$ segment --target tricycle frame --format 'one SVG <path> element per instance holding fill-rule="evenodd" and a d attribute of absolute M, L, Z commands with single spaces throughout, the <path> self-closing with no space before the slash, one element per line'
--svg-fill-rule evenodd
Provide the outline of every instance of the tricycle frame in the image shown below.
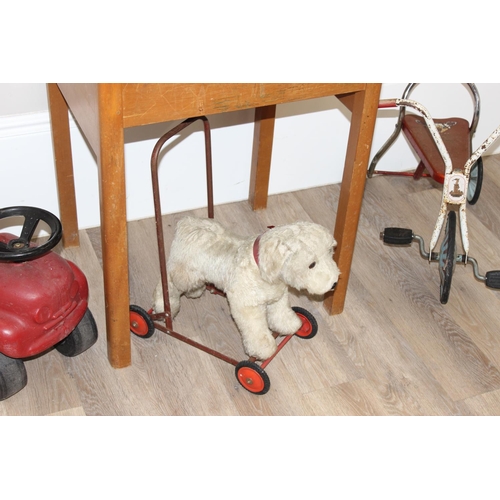
<path fill-rule="evenodd" d="M 447 302 L 454 266 L 457 261 L 466 265 L 469 259 L 472 264 L 475 278 L 492 288 L 500 288 L 500 271 L 490 271 L 484 276 L 479 273 L 479 267 L 477 261 L 468 255 L 469 251 L 469 240 L 466 213 L 467 196 L 469 180 L 471 169 L 493 143 L 500 135 L 500 125 L 495 129 L 485 141 L 477 148 L 463 165 L 453 165 L 449 154 L 438 130 L 428 110 L 418 102 L 407 99 L 387 99 L 379 101 L 379 108 L 404 107 L 412 107 L 422 115 L 435 144 L 439 151 L 445 165 L 445 169 L 441 204 L 437 220 L 432 235 L 429 247 L 429 252 L 425 252 L 425 244 L 421 237 L 412 233 L 409 239 L 407 235 L 409 230 L 398 228 L 386 228 L 380 237 L 388 244 L 406 245 L 414 241 L 418 241 L 421 256 L 431 261 L 438 261 L 440 265 L 441 287 L 441 300 L 443 304 Z M 457 255 L 455 244 L 455 215 L 458 211 L 460 219 L 460 231 L 464 254 Z M 448 218 L 445 237 L 439 253 L 433 252 L 442 230 L 447 214 Z M 451 230 L 454 234 L 448 234 L 449 225 Z"/>

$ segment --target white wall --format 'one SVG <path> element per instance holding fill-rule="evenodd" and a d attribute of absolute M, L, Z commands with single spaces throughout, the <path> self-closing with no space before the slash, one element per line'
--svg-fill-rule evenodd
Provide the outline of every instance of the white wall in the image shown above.
<path fill-rule="evenodd" d="M 44 83 L 0 83 L 0 116 L 15 115 L 19 114 L 40 112 L 48 109 L 46 88 Z"/>
<path fill-rule="evenodd" d="M 0 206 L 23 205 L 39 206 L 58 214 L 57 198 L 45 84 L 0 84 L 0 183 L 1 187 Z M 270 194 L 341 182 L 349 123 L 349 114 L 335 98 L 324 98 L 278 106 L 270 183 Z M 217 204 L 247 199 L 253 136 L 253 110 L 211 116 L 214 177 L 214 197 Z M 203 136 L 200 125 L 185 130 L 166 147 L 161 162 L 161 174 L 163 210 L 166 214 L 206 205 Z M 129 220 L 151 217 L 153 213 L 149 165 L 151 151 L 157 139 L 175 124 L 169 123 L 125 130 L 125 145 L 127 189 L 127 207 Z M 94 157 L 75 124 L 71 128 L 80 228 L 99 226 L 97 168 Z M 472 112 L 471 99 L 465 87 L 455 84 L 421 84 L 411 96 L 424 103 L 435 117 L 470 116 Z M 473 145 L 478 146 L 500 122 L 500 84 L 478 84 L 482 102 L 481 117 Z M 414 167 L 417 161 L 402 136 L 380 162 L 379 167 L 389 170 L 406 170 Z M 372 157 L 392 132 L 397 114 L 397 110 L 379 110 L 375 131 Z M 383 84 L 382 97 L 400 97 L 406 84 Z M 498 141 L 488 153 L 500 153 Z"/>

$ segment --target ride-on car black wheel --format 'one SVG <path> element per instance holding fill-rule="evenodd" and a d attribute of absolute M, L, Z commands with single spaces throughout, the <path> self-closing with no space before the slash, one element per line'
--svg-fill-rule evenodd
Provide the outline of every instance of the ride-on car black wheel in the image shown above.
<path fill-rule="evenodd" d="M 302 321 L 302 327 L 294 334 L 303 339 L 311 339 L 317 334 L 318 330 L 318 325 L 316 320 L 314 316 L 308 311 L 300 307 L 292 307 L 292 308 Z"/>
<path fill-rule="evenodd" d="M 482 157 L 480 157 L 470 170 L 468 187 L 467 194 L 467 200 L 470 205 L 474 205 L 478 201 L 481 190 L 483 178 L 483 164 Z"/>
<path fill-rule="evenodd" d="M 137 336 L 144 338 L 149 338 L 153 335 L 155 331 L 155 327 L 153 321 L 148 313 L 142 308 L 136 305 L 130 305 L 130 331 Z"/>
<path fill-rule="evenodd" d="M 449 212 L 445 230 L 444 238 L 441 247 L 439 255 L 440 290 L 440 300 L 442 304 L 447 304 L 451 287 L 452 277 L 456 262 L 456 212 Z"/>
<path fill-rule="evenodd" d="M 87 309 L 83 317 L 73 331 L 62 341 L 55 345 L 55 347 L 62 355 L 69 357 L 73 357 L 82 353 L 93 345 L 97 340 L 98 336 L 97 325 L 90 310 Z"/>
<path fill-rule="evenodd" d="M 23 361 L 19 359 L 14 359 L 6 356 L 0 353 L 0 402 L 14 395 L 26 386 L 27 382 L 27 373 Z"/>
<path fill-rule="evenodd" d="M 236 365 L 235 372 L 236 377 L 239 383 L 248 391 L 258 395 L 266 394 L 270 388 L 270 381 L 268 376 L 264 370 L 256 363 L 249 361 L 242 361 Z"/>

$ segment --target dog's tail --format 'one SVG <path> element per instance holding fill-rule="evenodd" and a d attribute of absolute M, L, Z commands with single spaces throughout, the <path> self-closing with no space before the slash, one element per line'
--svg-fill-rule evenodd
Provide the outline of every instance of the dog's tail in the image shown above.
<path fill-rule="evenodd" d="M 174 239 L 178 238 L 187 243 L 191 243 L 195 242 L 200 245 L 200 239 L 207 238 L 211 240 L 215 236 L 220 236 L 226 231 L 220 224 L 212 219 L 204 218 L 197 218 L 188 216 L 181 219 L 177 224 Z"/>

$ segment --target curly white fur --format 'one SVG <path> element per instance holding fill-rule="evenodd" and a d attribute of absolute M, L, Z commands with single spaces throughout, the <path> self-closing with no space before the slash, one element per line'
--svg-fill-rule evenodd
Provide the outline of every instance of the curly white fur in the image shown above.
<path fill-rule="evenodd" d="M 340 273 L 332 257 L 336 242 L 328 230 L 322 226 L 308 222 L 298 222 L 273 228 L 260 235 L 258 249 L 258 265 L 255 259 L 253 250 L 256 237 L 242 238 L 231 233 L 214 220 L 184 217 L 177 225 L 167 265 L 170 305 L 173 318 L 179 312 L 181 294 L 194 299 L 201 296 L 208 282 L 226 293 L 232 315 L 241 334 L 244 347 L 247 354 L 261 360 L 269 358 L 276 350 L 276 341 L 272 335 L 273 331 L 283 335 L 294 334 L 301 326 L 301 321 L 289 305 L 288 286 L 301 290 L 305 290 L 311 294 L 321 295 L 332 289 L 337 282 Z M 161 312 L 164 308 L 161 281 L 154 292 L 154 311 Z"/>

